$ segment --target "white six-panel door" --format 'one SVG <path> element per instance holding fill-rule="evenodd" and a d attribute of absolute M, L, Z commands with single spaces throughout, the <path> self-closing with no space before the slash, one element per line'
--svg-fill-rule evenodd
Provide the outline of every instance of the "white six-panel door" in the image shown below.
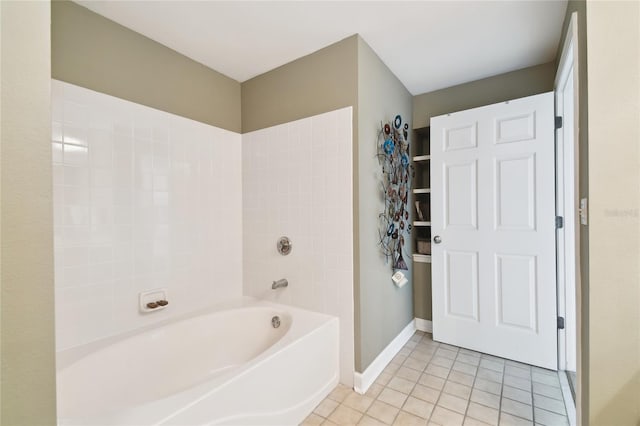
<path fill-rule="evenodd" d="M 554 101 L 553 92 L 431 118 L 432 257 L 433 335 L 435 340 L 551 369 L 557 369 L 556 283 L 554 161 Z"/>

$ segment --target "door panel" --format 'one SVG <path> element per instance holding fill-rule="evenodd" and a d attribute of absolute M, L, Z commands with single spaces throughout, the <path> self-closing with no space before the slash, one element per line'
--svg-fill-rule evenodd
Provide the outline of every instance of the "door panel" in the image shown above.
<path fill-rule="evenodd" d="M 450 251 L 445 254 L 446 258 L 446 279 L 447 315 L 460 317 L 478 321 L 478 270 L 477 253 L 471 252 L 454 252 Z"/>
<path fill-rule="evenodd" d="M 495 144 L 524 141 L 535 139 L 535 111 L 527 114 L 512 116 L 496 119 L 495 134 Z"/>
<path fill-rule="evenodd" d="M 507 158 L 497 159 L 495 164 L 496 184 L 495 192 L 496 196 L 495 221 L 497 230 L 506 230 L 535 231 L 535 154 L 518 158 Z"/>
<path fill-rule="evenodd" d="M 551 369 L 557 369 L 556 288 L 555 268 L 554 143 L 553 93 L 549 93 L 431 118 L 431 152 L 432 236 L 441 236 L 442 243 L 432 245 L 432 277 L 433 333 L 435 340 Z"/>
<path fill-rule="evenodd" d="M 443 150 L 446 151 L 475 148 L 477 145 L 477 123 L 473 123 L 460 126 L 459 127 L 446 129 L 443 140 Z"/>
<path fill-rule="evenodd" d="M 496 258 L 496 285 L 498 297 L 498 325 L 513 327 L 518 327 L 525 330 L 535 332 L 537 331 L 537 324 L 536 315 L 537 311 L 535 267 L 535 256 L 524 256 L 502 255 L 498 254 Z"/>
<path fill-rule="evenodd" d="M 445 201 L 444 206 L 446 211 L 445 216 L 446 220 L 444 227 L 476 228 L 477 222 L 477 188 L 476 165 L 475 160 L 474 162 L 458 164 L 444 164 L 445 176 Z"/>

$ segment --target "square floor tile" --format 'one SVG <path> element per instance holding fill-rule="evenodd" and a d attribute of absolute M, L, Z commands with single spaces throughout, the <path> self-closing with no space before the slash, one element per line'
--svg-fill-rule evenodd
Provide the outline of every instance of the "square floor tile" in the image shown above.
<path fill-rule="evenodd" d="M 421 374 L 420 371 L 406 367 L 402 366 L 396 373 L 396 376 L 413 382 L 413 384 L 417 382 Z"/>
<path fill-rule="evenodd" d="M 435 356 L 439 356 L 455 360 L 457 356 L 457 351 L 455 350 L 448 349 L 441 345 L 442 346 L 438 348 L 435 353 Z"/>
<path fill-rule="evenodd" d="M 418 383 L 435 389 L 440 390 L 444 387 L 445 379 L 438 377 L 425 373 L 420 378 Z"/>
<path fill-rule="evenodd" d="M 427 367 L 428 361 L 418 360 L 410 356 L 406 360 L 403 365 L 405 367 L 411 368 L 420 371 L 422 371 Z"/>
<path fill-rule="evenodd" d="M 541 395 L 535 394 L 533 398 L 533 403 L 534 407 L 542 409 L 556 413 L 565 416 L 566 414 L 566 410 L 564 402 L 562 401 L 547 397 Z"/>
<path fill-rule="evenodd" d="M 508 386 L 504 385 L 503 388 L 503 394 L 502 392 L 503 397 L 523 403 L 528 405 L 532 405 L 532 397 L 531 392 Z"/>
<path fill-rule="evenodd" d="M 443 367 L 448 369 L 451 368 L 454 362 L 454 359 L 448 358 L 438 355 L 436 355 L 431 359 L 430 364 L 431 364 Z"/>
<path fill-rule="evenodd" d="M 563 400 L 562 389 L 536 382 L 533 382 L 533 393 L 538 394 L 559 400 Z"/>
<path fill-rule="evenodd" d="M 497 426 L 499 417 L 499 411 L 496 409 L 488 407 L 472 402 L 471 402 L 468 407 L 466 414 L 466 416 L 482 421 L 488 424 Z"/>
<path fill-rule="evenodd" d="M 505 368 L 504 374 L 522 378 L 529 379 L 531 378 L 531 374 L 530 370 L 507 364 Z"/>
<path fill-rule="evenodd" d="M 501 405 L 501 411 L 510 414 L 529 420 L 533 420 L 533 413 L 532 406 L 508 399 L 503 397 Z"/>
<path fill-rule="evenodd" d="M 550 386 L 557 387 L 559 388 L 560 386 L 559 380 L 557 374 L 555 375 L 542 374 L 536 371 L 532 371 L 531 376 L 532 374 L 532 381 L 540 383 Z"/>
<path fill-rule="evenodd" d="M 462 353 L 457 355 L 457 361 L 463 362 L 474 366 L 478 366 L 480 363 L 480 357 L 477 357 Z"/>
<path fill-rule="evenodd" d="M 374 399 L 365 395 L 361 395 L 355 392 L 353 392 L 345 398 L 342 404 L 346 406 L 354 409 L 361 412 L 365 412 L 372 403 L 373 403 Z"/>
<path fill-rule="evenodd" d="M 506 385 L 520 389 L 530 391 L 532 386 L 532 382 L 528 379 L 518 377 L 510 376 L 505 376 L 503 383 Z"/>
<path fill-rule="evenodd" d="M 411 394 L 414 397 L 432 403 L 436 403 L 440 395 L 441 391 L 419 384 L 416 384 Z"/>
<path fill-rule="evenodd" d="M 499 426 L 533 426 L 533 422 L 516 416 L 514 416 L 504 412 L 501 412 L 500 415 Z"/>
<path fill-rule="evenodd" d="M 482 358 L 480 362 L 480 367 L 495 371 L 502 373 L 504 369 L 504 362 L 497 361 L 492 359 L 488 359 Z"/>
<path fill-rule="evenodd" d="M 459 413 L 464 414 L 467 408 L 468 400 L 466 399 L 443 393 L 442 393 L 437 403 L 437 405 Z"/>
<path fill-rule="evenodd" d="M 424 418 L 425 420 L 429 418 L 434 408 L 434 404 L 426 402 L 426 401 L 419 399 L 410 396 L 406 401 L 402 409 L 403 410 L 417 416 Z"/>
<path fill-rule="evenodd" d="M 474 388 L 477 389 L 499 395 L 501 394 L 502 384 L 494 382 L 483 379 L 476 378 L 474 385 Z"/>
<path fill-rule="evenodd" d="M 375 399 L 384 388 L 384 386 L 377 383 L 373 383 L 369 388 L 365 394 L 367 396 Z"/>
<path fill-rule="evenodd" d="M 323 423 L 325 419 L 322 417 L 313 413 L 312 413 L 305 419 L 301 425 L 304 426 L 315 426 L 319 425 Z"/>
<path fill-rule="evenodd" d="M 352 389 L 349 388 L 341 384 L 340 384 L 329 394 L 328 398 L 334 400 L 338 402 L 342 402 L 347 395 L 353 392 Z"/>
<path fill-rule="evenodd" d="M 335 423 L 339 425 L 356 425 L 363 415 L 364 414 L 360 412 L 344 405 L 341 405 L 335 409 L 328 418 L 330 420 Z"/>
<path fill-rule="evenodd" d="M 400 410 L 396 407 L 392 406 L 381 401 L 377 400 L 370 406 L 366 413 L 369 416 L 382 422 L 386 424 L 392 424 L 396 416 Z"/>
<path fill-rule="evenodd" d="M 569 426 L 568 418 L 565 416 L 550 412 L 542 409 L 536 408 L 535 411 L 535 420 L 537 424 L 548 426 Z"/>
<path fill-rule="evenodd" d="M 425 372 L 427 373 L 441 378 L 446 379 L 448 376 L 450 369 L 432 364 L 430 364 L 426 367 Z"/>
<path fill-rule="evenodd" d="M 480 367 L 477 372 L 477 377 L 480 378 L 492 381 L 499 383 L 502 383 L 503 376 L 502 372 L 500 372 L 481 367 Z"/>
<path fill-rule="evenodd" d="M 333 400 L 326 398 L 314 409 L 314 413 L 325 418 L 326 418 L 338 407 L 339 403 Z"/>
<path fill-rule="evenodd" d="M 458 383 L 467 386 L 471 387 L 473 385 L 475 378 L 473 375 L 463 373 L 459 371 L 452 370 L 448 377 L 448 381 Z"/>
<path fill-rule="evenodd" d="M 467 417 L 464 418 L 464 421 L 463 426 L 492 426 L 486 423 L 467 416 Z"/>
<path fill-rule="evenodd" d="M 471 387 L 456 383 L 451 381 L 447 381 L 443 389 L 443 392 L 465 399 L 469 399 L 471 392 L 472 388 Z"/>
<path fill-rule="evenodd" d="M 457 360 L 454 364 L 452 368 L 453 370 L 462 372 L 463 373 L 475 376 L 477 372 L 478 367 L 461 361 L 462 360 Z"/>
<path fill-rule="evenodd" d="M 463 423 L 464 416 L 461 414 L 447 409 L 439 406 L 436 406 L 433 411 L 430 420 L 433 423 L 445 426 L 461 426 Z"/>
<path fill-rule="evenodd" d="M 410 394 L 413 389 L 415 382 L 399 377 L 394 377 L 388 382 L 387 387 L 398 391 L 406 394 Z"/>
<path fill-rule="evenodd" d="M 408 396 L 408 395 L 390 388 L 385 388 L 378 397 L 378 400 L 398 408 L 401 408 Z"/>
<path fill-rule="evenodd" d="M 426 423 L 426 419 L 416 416 L 410 413 L 404 411 L 400 411 L 396 418 L 394 422 L 394 426 L 424 426 Z"/>
<path fill-rule="evenodd" d="M 498 395 L 487 392 L 477 389 L 473 389 L 471 395 L 470 400 L 479 404 L 487 406 L 495 409 L 499 409 L 500 405 L 500 395 Z"/>
<path fill-rule="evenodd" d="M 382 422 L 367 415 L 364 415 L 360 421 L 359 420 L 358 426 L 384 426 L 387 424 Z"/>

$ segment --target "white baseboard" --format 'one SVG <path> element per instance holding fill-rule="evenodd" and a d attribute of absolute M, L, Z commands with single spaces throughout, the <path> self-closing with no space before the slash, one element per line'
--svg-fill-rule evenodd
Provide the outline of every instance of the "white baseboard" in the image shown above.
<path fill-rule="evenodd" d="M 363 373 L 354 372 L 354 389 L 357 393 L 364 394 L 379 375 L 405 344 L 412 337 L 416 330 L 415 321 L 411 321 L 385 348 L 367 368 Z"/>
<path fill-rule="evenodd" d="M 432 321 L 430 320 L 426 320 L 418 318 L 415 318 L 415 326 L 416 330 L 423 331 L 423 332 L 432 333 L 433 331 Z"/>

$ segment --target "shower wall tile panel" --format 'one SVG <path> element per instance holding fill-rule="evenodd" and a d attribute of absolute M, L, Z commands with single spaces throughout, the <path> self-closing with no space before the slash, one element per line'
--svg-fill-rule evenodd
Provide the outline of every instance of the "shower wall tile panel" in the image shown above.
<path fill-rule="evenodd" d="M 243 233 L 244 294 L 340 317 L 341 383 L 352 386 L 354 368 L 353 259 L 352 109 L 350 107 L 242 135 L 243 137 Z M 287 236 L 292 240 L 293 248 L 289 256 L 281 256 L 276 249 L 276 242 L 280 236 Z M 272 290 L 271 283 L 281 278 L 289 279 L 289 288 Z"/>
<path fill-rule="evenodd" d="M 56 333 L 58 350 L 117 334 L 242 296 L 242 210 L 241 135 L 68 84 L 53 80 L 53 147 L 56 298 Z M 144 315 L 138 312 L 138 292 L 161 287 L 168 287 L 170 304 L 166 310 Z"/>

